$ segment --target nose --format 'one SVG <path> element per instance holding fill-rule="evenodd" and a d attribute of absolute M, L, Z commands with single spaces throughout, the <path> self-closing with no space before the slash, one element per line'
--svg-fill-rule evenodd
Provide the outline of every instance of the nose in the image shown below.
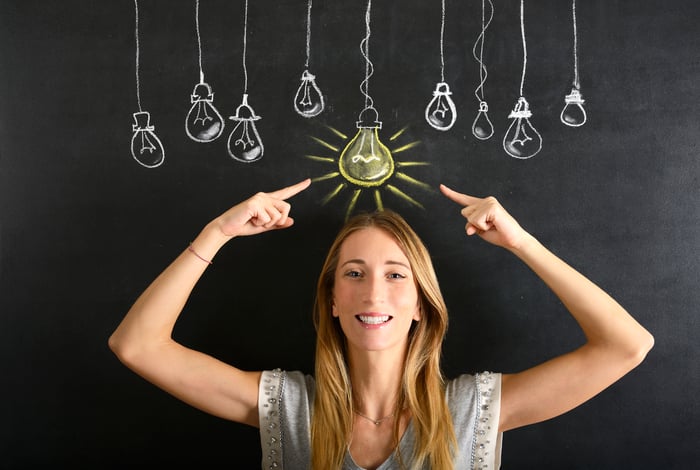
<path fill-rule="evenodd" d="M 369 275 L 365 284 L 364 297 L 364 301 L 369 304 L 379 304 L 384 302 L 386 295 L 386 284 L 382 275 Z"/>

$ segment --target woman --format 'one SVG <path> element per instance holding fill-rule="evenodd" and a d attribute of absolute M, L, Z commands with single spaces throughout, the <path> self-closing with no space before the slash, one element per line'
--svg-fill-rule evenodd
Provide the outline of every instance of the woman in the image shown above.
<path fill-rule="evenodd" d="M 290 227 L 293 223 L 286 200 L 310 186 L 309 179 L 274 192 L 257 194 L 211 221 L 190 245 L 140 296 L 109 340 L 110 347 L 126 365 L 151 382 L 184 401 L 213 415 L 260 428 L 264 468 L 360 469 L 428 468 L 433 469 L 499 468 L 501 432 L 555 417 L 590 399 L 639 364 L 653 345 L 653 337 L 607 294 L 546 249 L 528 233 L 491 197 L 483 199 L 461 194 L 441 185 L 442 194 L 461 206 L 467 235 L 475 235 L 512 252 L 530 267 L 562 301 L 583 330 L 588 341 L 576 350 L 519 373 L 464 375 L 446 383 L 440 370 L 440 351 L 448 316 L 426 248 L 402 218 L 388 211 L 355 217 L 342 229 L 331 248 L 319 278 L 314 316 L 317 333 L 315 377 L 283 371 L 246 372 L 179 344 L 171 338 L 173 327 L 192 289 L 219 249 L 232 238 Z"/>

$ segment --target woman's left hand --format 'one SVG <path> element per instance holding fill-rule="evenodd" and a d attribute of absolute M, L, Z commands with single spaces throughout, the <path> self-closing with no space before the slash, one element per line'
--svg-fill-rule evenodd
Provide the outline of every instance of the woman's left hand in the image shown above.
<path fill-rule="evenodd" d="M 517 250 L 522 244 L 528 234 L 518 223 L 501 205 L 495 197 L 480 198 L 456 192 L 443 184 L 439 188 L 445 196 L 463 207 L 461 211 L 462 216 L 467 220 L 465 230 L 468 236 L 477 234 L 483 239 L 495 245 L 511 250 Z"/>

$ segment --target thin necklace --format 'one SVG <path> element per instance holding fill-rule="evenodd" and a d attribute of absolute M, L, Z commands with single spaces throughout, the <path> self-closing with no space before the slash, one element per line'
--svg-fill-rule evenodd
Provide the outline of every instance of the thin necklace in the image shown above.
<path fill-rule="evenodd" d="M 379 419 L 374 419 L 367 416 L 355 410 L 354 409 L 354 413 L 361 417 L 366 419 L 370 421 L 374 424 L 378 426 L 379 425 L 384 421 L 388 419 L 393 417 L 396 413 L 396 411 L 395 411 L 388 415 Z"/>

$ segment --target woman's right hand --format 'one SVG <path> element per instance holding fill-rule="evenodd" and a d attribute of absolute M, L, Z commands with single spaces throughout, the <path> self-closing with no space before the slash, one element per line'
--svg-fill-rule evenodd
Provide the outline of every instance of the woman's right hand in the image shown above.
<path fill-rule="evenodd" d="M 308 178 L 298 183 L 269 193 L 260 192 L 233 207 L 215 219 L 214 223 L 226 237 L 230 237 L 254 235 L 270 230 L 288 228 L 295 222 L 289 215 L 291 206 L 286 200 L 306 189 L 312 181 Z"/>

